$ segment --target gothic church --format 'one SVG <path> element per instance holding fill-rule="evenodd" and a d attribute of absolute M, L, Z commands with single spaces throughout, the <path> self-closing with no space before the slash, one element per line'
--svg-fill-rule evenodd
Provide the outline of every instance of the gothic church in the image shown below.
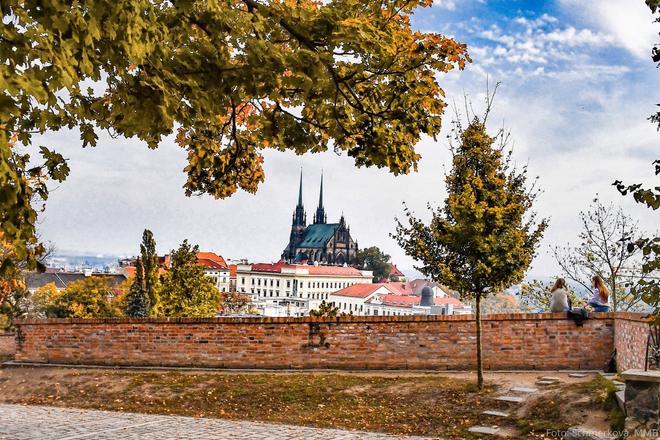
<path fill-rule="evenodd" d="M 327 223 L 327 217 L 323 204 L 323 174 L 321 178 L 319 203 L 314 216 L 313 224 L 306 225 L 306 215 L 302 201 L 302 173 L 301 171 L 298 199 L 298 203 L 293 214 L 292 225 L 289 242 L 282 255 L 283 260 L 290 263 L 300 263 L 305 261 L 309 264 L 319 263 L 317 264 L 341 265 L 353 263 L 359 246 L 350 236 L 350 229 L 346 224 L 343 213 L 338 223 Z"/>

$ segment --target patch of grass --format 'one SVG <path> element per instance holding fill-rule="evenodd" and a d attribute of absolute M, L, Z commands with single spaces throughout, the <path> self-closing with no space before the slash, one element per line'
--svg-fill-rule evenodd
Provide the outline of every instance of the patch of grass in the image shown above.
<path fill-rule="evenodd" d="M 137 412 L 264 421 L 300 425 L 386 432 L 399 435 L 422 435 L 447 438 L 470 438 L 467 428 L 479 422 L 481 410 L 489 409 L 495 387 L 489 387 L 479 392 L 470 381 L 445 378 L 437 375 L 401 376 L 390 375 L 378 376 L 326 373 L 257 373 L 251 374 L 212 372 L 196 373 L 185 372 L 103 371 L 76 370 L 75 374 L 67 374 L 47 379 L 42 368 L 40 380 L 31 379 L 28 387 L 22 384 L 21 394 L 8 392 L 9 388 L 22 382 L 17 379 L 0 385 L 0 401 L 19 403 L 50 405 Z"/>

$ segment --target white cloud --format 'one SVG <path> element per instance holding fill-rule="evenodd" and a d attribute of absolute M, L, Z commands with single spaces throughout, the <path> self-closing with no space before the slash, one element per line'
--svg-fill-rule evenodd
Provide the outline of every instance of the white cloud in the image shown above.
<path fill-rule="evenodd" d="M 434 0 L 433 2 L 433 6 L 436 7 L 448 10 L 453 11 L 456 9 L 456 1 L 454 0 Z"/>
<path fill-rule="evenodd" d="M 653 18 L 649 8 L 642 1 L 624 0 L 603 0 L 595 1 L 573 0 L 560 0 L 560 3 L 568 13 L 576 13 L 587 22 L 612 36 L 618 45 L 625 48 L 637 57 L 649 59 L 651 47 L 657 39 L 660 26 L 653 24 Z"/>

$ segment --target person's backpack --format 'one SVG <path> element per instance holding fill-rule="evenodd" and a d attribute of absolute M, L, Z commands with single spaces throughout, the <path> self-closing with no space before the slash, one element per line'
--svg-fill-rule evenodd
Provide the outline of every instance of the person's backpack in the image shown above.
<path fill-rule="evenodd" d="M 572 309 L 567 312 L 569 318 L 574 320 L 575 324 L 580 327 L 583 326 L 584 321 L 588 320 L 589 319 L 588 312 L 583 308 L 579 308 L 581 309 Z"/>

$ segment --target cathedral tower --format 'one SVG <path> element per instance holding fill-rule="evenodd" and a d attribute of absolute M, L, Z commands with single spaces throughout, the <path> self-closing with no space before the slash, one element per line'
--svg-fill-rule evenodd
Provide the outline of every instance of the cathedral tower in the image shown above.
<path fill-rule="evenodd" d="M 317 208 L 316 212 L 314 216 L 314 224 L 327 224 L 327 216 L 324 209 L 323 204 L 323 173 L 321 173 L 320 191 L 319 200 L 319 204 Z"/>

